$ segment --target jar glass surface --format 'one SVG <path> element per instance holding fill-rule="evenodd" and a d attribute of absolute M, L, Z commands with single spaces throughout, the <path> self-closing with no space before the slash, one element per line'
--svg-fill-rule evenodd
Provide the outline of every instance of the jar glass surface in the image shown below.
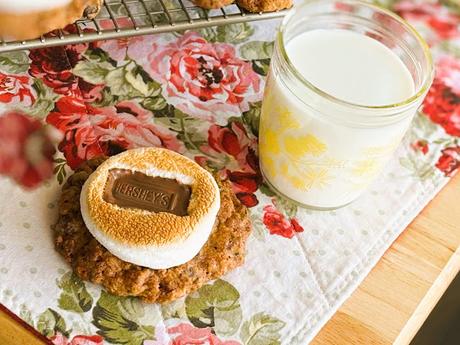
<path fill-rule="evenodd" d="M 259 135 L 259 149 L 261 169 L 268 184 L 278 193 L 304 206 L 321 209 L 332 209 L 346 205 L 358 197 L 376 177 L 401 141 L 433 80 L 433 63 L 427 45 L 415 30 L 398 16 L 380 7 L 359 1 L 310 0 L 294 8 L 285 18 L 278 32 L 262 105 Z M 354 103 L 336 97 L 317 87 L 302 75 L 292 62 L 286 48 L 291 40 L 304 33 L 317 29 L 326 30 L 345 30 L 367 36 L 378 41 L 391 50 L 401 61 L 409 73 L 413 83 L 414 89 L 410 96 L 396 103 L 372 105 Z M 305 54 L 315 54 L 306 50 Z"/>

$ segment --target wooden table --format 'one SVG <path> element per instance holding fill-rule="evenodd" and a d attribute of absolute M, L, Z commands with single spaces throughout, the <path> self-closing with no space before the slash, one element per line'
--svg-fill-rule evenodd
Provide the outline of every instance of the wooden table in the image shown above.
<path fill-rule="evenodd" d="M 449 183 L 397 239 L 364 281 L 319 333 L 311 344 L 318 345 L 364 344 L 368 345 L 381 344 L 408 344 L 460 269 L 460 173 Z M 0 345 L 14 345 L 23 344 L 32 345 L 45 343 L 20 325 L 4 311 L 0 309 Z"/>
<path fill-rule="evenodd" d="M 368 345 L 387 344 L 408 344 L 416 333 L 460 269 L 460 174 L 457 174 L 417 217 L 399 237 L 385 254 L 359 287 L 318 334 L 311 344 L 318 345 L 364 344 Z"/>

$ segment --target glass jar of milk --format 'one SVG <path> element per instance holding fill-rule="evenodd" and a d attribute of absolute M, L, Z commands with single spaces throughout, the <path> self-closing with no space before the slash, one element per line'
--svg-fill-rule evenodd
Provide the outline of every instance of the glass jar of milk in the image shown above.
<path fill-rule="evenodd" d="M 346 205 L 358 197 L 374 179 L 399 144 L 433 80 L 433 65 L 428 47 L 416 31 L 400 18 L 387 10 L 360 1 L 349 1 L 313 0 L 296 7 L 285 17 L 277 36 L 262 108 L 259 133 L 259 149 L 261 169 L 266 180 L 276 192 L 304 206 L 321 209 L 332 209 Z"/>

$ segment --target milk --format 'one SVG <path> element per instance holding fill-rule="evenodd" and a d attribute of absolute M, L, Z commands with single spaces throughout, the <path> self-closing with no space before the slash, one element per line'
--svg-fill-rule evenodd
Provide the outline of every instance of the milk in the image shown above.
<path fill-rule="evenodd" d="M 342 30 L 327 30 L 319 29 L 300 34 L 287 43 L 286 48 L 289 59 L 302 76 L 318 88 L 335 97 L 351 103 L 370 106 L 378 106 L 398 103 L 410 97 L 414 92 L 414 84 L 411 74 L 398 56 L 383 44 L 372 38 L 355 32 Z"/>
<path fill-rule="evenodd" d="M 410 72 L 395 53 L 377 40 L 359 33 L 336 29 L 305 31 L 284 44 L 286 53 L 291 63 L 304 79 L 315 87 L 303 87 L 284 75 L 282 68 L 277 68 L 281 60 L 273 61 L 267 83 L 260 123 L 260 159 L 262 171 L 269 184 L 279 193 L 304 205 L 320 208 L 334 208 L 345 205 L 359 196 L 373 180 L 391 156 L 407 129 L 417 107 L 403 110 L 398 121 L 389 121 L 379 113 L 367 108 L 358 110 L 342 101 L 368 107 L 389 105 L 405 101 L 415 93 L 414 81 Z M 360 115 L 359 122 L 354 118 Z"/>

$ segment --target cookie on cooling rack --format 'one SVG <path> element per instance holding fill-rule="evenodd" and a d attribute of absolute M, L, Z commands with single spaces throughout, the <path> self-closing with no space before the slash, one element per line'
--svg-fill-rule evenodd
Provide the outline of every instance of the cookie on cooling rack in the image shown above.
<path fill-rule="evenodd" d="M 9 0 L 7 1 L 0 1 L 0 36 L 7 40 L 14 39 L 19 40 L 32 39 L 55 29 L 63 28 L 81 18 L 86 18 L 90 19 L 96 17 L 102 6 L 104 0 Z"/>
<path fill-rule="evenodd" d="M 231 4 L 235 2 L 241 7 L 245 9 L 250 12 L 270 12 L 290 8 L 293 4 L 292 0 L 228 0 L 191 0 L 198 6 L 207 9 L 217 9 Z"/>
<path fill-rule="evenodd" d="M 290 8 L 293 4 L 292 0 L 236 0 L 236 3 L 241 7 L 245 9 L 250 12 L 270 12 Z"/>
<path fill-rule="evenodd" d="M 232 4 L 235 0 L 192 0 L 196 5 L 205 9 L 218 9 L 225 6 Z"/>
<path fill-rule="evenodd" d="M 59 204 L 59 218 L 54 228 L 56 248 L 71 265 L 75 273 L 83 279 L 102 285 L 111 293 L 122 296 L 138 296 L 147 302 L 168 302 L 176 299 L 203 286 L 206 282 L 217 278 L 244 263 L 245 245 L 251 229 L 248 211 L 238 200 L 232 190 L 230 183 L 213 176 L 193 161 L 169 150 L 152 148 L 130 150 L 108 159 L 91 160 L 83 165 L 69 178 L 64 186 Z"/>

